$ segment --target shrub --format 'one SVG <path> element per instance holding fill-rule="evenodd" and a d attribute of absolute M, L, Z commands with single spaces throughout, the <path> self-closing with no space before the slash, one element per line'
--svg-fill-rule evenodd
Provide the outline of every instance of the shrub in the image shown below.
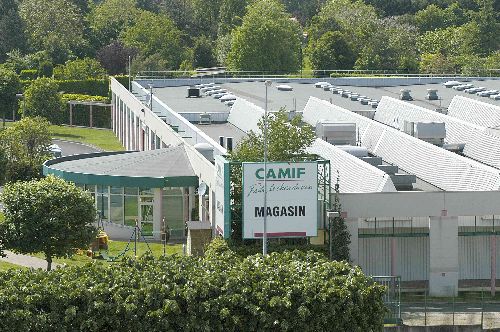
<path fill-rule="evenodd" d="M 55 79 L 62 80 L 75 80 L 98 79 L 106 77 L 106 73 L 105 69 L 101 66 L 100 62 L 94 59 L 90 58 L 85 58 L 83 59 L 78 59 L 70 61 L 67 61 L 64 65 L 60 65 L 54 68 L 53 74 Z"/>
<path fill-rule="evenodd" d="M 100 96 L 106 97 L 109 96 L 109 79 L 99 79 L 97 80 L 91 79 L 87 80 L 54 80 L 54 82 L 58 84 L 59 90 L 65 93 L 74 94 L 80 94 Z M 25 89 L 29 87 L 33 82 L 29 80 L 23 80 L 21 83 Z"/>
<path fill-rule="evenodd" d="M 383 287 L 375 284 L 357 268 L 341 262 L 330 262 L 317 253 L 286 252 L 280 254 L 274 253 L 265 258 L 259 255 L 240 259 L 219 240 L 215 240 L 204 258 L 171 256 L 157 260 L 147 256 L 137 261 L 128 260 L 113 266 L 91 264 L 81 267 L 62 268 L 49 273 L 41 271 L 9 271 L 0 273 L 0 330 L 38 331 L 43 330 L 75 330 L 96 331 L 113 330 L 136 331 L 377 331 L 382 329 L 385 309 L 382 299 Z"/>
<path fill-rule="evenodd" d="M 32 83 L 25 91 L 25 106 L 23 110 L 23 116 L 39 116 L 45 118 L 54 124 L 59 124 L 63 119 L 62 107 L 63 105 L 57 82 L 48 78 L 39 78 Z"/>
<path fill-rule="evenodd" d="M 38 76 L 38 71 L 33 69 L 23 69 L 22 71 L 21 69 L 20 78 L 22 80 L 33 80 L 37 78 Z"/>

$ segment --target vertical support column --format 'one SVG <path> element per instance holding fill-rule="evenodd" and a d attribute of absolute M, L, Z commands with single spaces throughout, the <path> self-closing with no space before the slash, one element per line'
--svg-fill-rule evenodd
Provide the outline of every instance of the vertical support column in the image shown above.
<path fill-rule="evenodd" d="M 184 222 L 186 222 L 190 221 L 189 202 L 189 197 L 188 195 L 189 193 L 187 188 L 182 188 L 182 192 L 183 212 L 183 216 Z"/>
<path fill-rule="evenodd" d="M 497 272 L 496 265 L 496 234 L 494 234 L 490 236 L 490 246 L 491 266 L 491 294 L 493 298 L 495 296 L 496 288 L 496 270 Z"/>
<path fill-rule="evenodd" d="M 359 262 L 358 257 L 358 241 L 359 235 L 358 237 L 359 227 L 359 219 L 357 218 L 347 218 L 345 220 L 347 228 L 350 234 L 350 242 L 349 246 L 350 258 L 353 265 L 358 265 Z"/>
<path fill-rule="evenodd" d="M 163 189 L 161 188 L 154 188 L 153 217 L 153 235 L 154 239 L 159 240 L 161 236 L 160 233 L 163 214 L 162 203 Z"/>
<path fill-rule="evenodd" d="M 391 246 L 391 276 L 397 276 L 397 270 L 396 266 L 397 260 L 397 240 L 394 236 L 390 238 Z"/>
<path fill-rule="evenodd" d="M 70 101 L 69 106 L 69 122 L 70 126 L 73 126 L 73 105 Z"/>
<path fill-rule="evenodd" d="M 442 217 L 430 217 L 429 222 L 430 263 L 429 288 L 429 295 L 434 296 L 456 296 L 458 292 L 459 258 L 458 260 L 458 217 Z"/>
<path fill-rule="evenodd" d="M 91 103 L 90 105 L 90 110 L 89 114 L 90 120 L 89 118 L 90 128 L 94 127 L 93 126 L 93 107 Z"/>

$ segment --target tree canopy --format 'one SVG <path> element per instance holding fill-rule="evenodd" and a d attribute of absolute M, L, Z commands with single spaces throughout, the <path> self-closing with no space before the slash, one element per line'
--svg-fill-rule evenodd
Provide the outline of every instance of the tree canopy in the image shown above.
<path fill-rule="evenodd" d="M 47 263 L 47 270 L 51 269 L 53 257 L 64 257 L 74 253 L 75 248 L 86 248 L 91 243 L 95 236 L 96 230 L 93 224 L 96 214 L 94 203 L 91 196 L 86 192 L 72 184 L 53 176 L 49 176 L 40 180 L 7 184 L 1 197 L 5 206 L 5 220 L 0 226 L 6 248 L 25 254 L 44 252 Z"/>
<path fill-rule="evenodd" d="M 44 118 L 55 124 L 60 124 L 62 117 L 62 105 L 63 107 L 61 96 L 58 89 L 58 84 L 53 79 L 47 78 L 38 78 L 37 80 L 33 81 L 25 91 L 24 96 L 25 99 L 23 109 L 23 116 L 39 116 Z"/>
<path fill-rule="evenodd" d="M 20 81 L 18 76 L 15 72 L 8 69 L 0 66 L 0 112 L 5 119 L 5 116 L 8 112 L 12 112 L 17 103 L 16 94 L 21 91 L 21 86 Z"/>
<path fill-rule="evenodd" d="M 32 118 L 26 117 L 21 120 L 16 122 L 11 126 L 0 132 L 0 170 L 4 170 L 0 174 L 0 184 L 12 181 L 24 181 L 34 179 L 41 177 L 42 169 L 42 163 L 50 158 L 49 147 L 51 144 L 51 138 L 48 121 L 40 117 Z"/>
<path fill-rule="evenodd" d="M 300 61 L 301 33 L 299 23 L 290 19 L 290 15 L 286 13 L 284 6 L 276 0 L 258 0 L 248 6 L 246 15 L 244 16 L 242 25 L 234 30 L 232 36 L 231 49 L 228 55 L 227 61 L 230 68 L 234 70 L 268 71 L 281 72 L 295 72 L 300 69 Z"/>

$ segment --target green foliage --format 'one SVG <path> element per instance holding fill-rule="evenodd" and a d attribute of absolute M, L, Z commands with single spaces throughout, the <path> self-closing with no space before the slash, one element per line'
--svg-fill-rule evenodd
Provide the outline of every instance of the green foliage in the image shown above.
<path fill-rule="evenodd" d="M 52 81 L 58 85 L 58 90 L 67 94 L 79 94 L 88 95 L 108 97 L 109 93 L 109 79 L 88 79 L 86 80 L 54 80 Z M 21 82 L 25 89 L 28 89 L 34 81 L 23 81 Z"/>
<path fill-rule="evenodd" d="M 15 49 L 24 49 L 26 43 L 24 37 L 22 20 L 19 15 L 18 8 L 18 0 L 2 0 L 0 3 L 0 63 L 5 61 L 9 52 Z"/>
<path fill-rule="evenodd" d="M 182 61 L 184 50 L 181 43 L 181 33 L 170 18 L 166 16 L 143 11 L 134 21 L 133 25 L 129 27 L 122 33 L 121 38 L 126 46 L 137 49 L 142 57 L 147 58 L 153 56 L 159 56 L 165 63 L 163 70 L 170 69 L 177 69 Z"/>
<path fill-rule="evenodd" d="M 329 31 L 321 36 L 317 42 L 313 44 L 314 48 L 309 51 L 311 64 L 314 70 L 337 69 L 350 69 L 354 63 L 354 54 L 344 37 L 339 31 Z"/>
<path fill-rule="evenodd" d="M 12 112 L 16 104 L 16 94 L 21 91 L 21 86 L 19 78 L 16 73 L 10 70 L 0 67 L 0 113 L 4 118 L 7 113 Z"/>
<path fill-rule="evenodd" d="M 290 73 L 300 70 L 300 63 L 301 33 L 299 24 L 295 21 L 290 19 L 289 13 L 287 14 L 283 5 L 278 0 L 257 0 L 248 6 L 246 15 L 244 16 L 242 25 L 234 30 L 232 34 L 231 50 L 228 55 L 227 59 L 227 63 L 230 68 L 234 70 L 265 71 Z"/>
<path fill-rule="evenodd" d="M 62 121 L 62 108 L 63 106 L 58 84 L 54 80 L 47 78 L 39 78 L 31 83 L 31 85 L 25 90 L 24 97 L 25 98 L 23 110 L 23 116 L 28 117 L 40 116 L 45 118 L 51 122 L 51 123 L 58 124 Z"/>
<path fill-rule="evenodd" d="M 444 29 L 431 31 L 427 31 L 417 39 L 417 47 L 421 53 L 431 53 L 435 54 L 440 53 L 446 56 L 450 56 L 473 54 L 478 50 L 478 35 L 480 32 L 476 23 L 469 23 L 459 27 L 451 27 Z"/>
<path fill-rule="evenodd" d="M 48 52 L 55 63 L 61 63 L 74 53 L 75 48 L 82 47 L 85 42 L 83 35 L 84 28 L 83 23 L 79 9 L 70 0 L 23 0 L 20 5 L 20 15 L 24 22 L 26 33 L 29 39 L 31 48 L 36 51 L 44 50 Z"/>
<path fill-rule="evenodd" d="M 1 226 L 5 236 L 4 240 L 6 248 L 25 254 L 30 254 L 43 251 L 48 264 L 47 269 L 51 270 L 52 257 L 62 257 L 72 254 L 75 248 L 86 248 L 95 237 L 96 230 L 93 224 L 96 213 L 92 197 L 86 192 L 72 184 L 53 176 L 49 176 L 40 180 L 35 180 L 27 182 L 18 182 L 6 185 L 2 197 L 5 207 L 5 221 Z"/>
<path fill-rule="evenodd" d="M 6 129 L 0 132 L 0 171 L 0 184 L 6 182 L 28 180 L 41 177 L 42 163 L 49 158 L 48 150 L 51 143 L 51 138 L 49 128 L 49 123 L 43 118 L 32 118 L 26 117 L 10 126 Z"/>
<path fill-rule="evenodd" d="M 246 9 L 250 1 L 248 0 L 221 0 L 219 16 L 218 37 L 225 35 L 230 34 L 232 30 L 242 24 L 242 19 L 245 15 Z"/>
<path fill-rule="evenodd" d="M 111 267 L 96 264 L 79 267 L 58 269 L 49 273 L 40 271 L 3 272 L 0 276 L 0 329 L 29 331 L 52 330 L 76 330 L 95 331 L 112 330 L 135 331 L 329 331 L 377 331 L 382 329 L 385 309 L 382 299 L 384 288 L 374 283 L 362 273 L 360 269 L 341 262 L 330 262 L 317 253 L 284 252 L 263 257 L 258 255 L 240 259 L 217 239 L 209 248 L 205 258 L 170 256 L 156 260 L 148 256 L 136 261 L 126 261 Z"/>
<path fill-rule="evenodd" d="M 466 18 L 465 14 L 462 10 L 457 3 L 453 3 L 452 5 L 443 9 L 434 4 L 431 4 L 424 9 L 420 11 L 415 14 L 415 22 L 417 26 L 421 32 L 431 31 L 439 29 L 442 29 L 454 26 L 459 26 L 466 23 Z"/>
<path fill-rule="evenodd" d="M 338 261 L 350 261 L 350 255 L 349 244 L 351 243 L 350 236 L 345 220 L 340 216 L 338 217 L 330 218 L 329 222 L 330 234 L 331 238 L 329 239 L 332 250 L 330 259 Z M 339 197 L 340 190 L 339 189 L 339 179 L 337 176 L 337 182 L 335 186 L 335 196 L 331 210 L 335 211 L 340 213 L 342 210 Z"/>
<path fill-rule="evenodd" d="M 100 46 L 107 45 L 116 40 L 119 36 L 127 27 L 131 26 L 140 12 L 136 5 L 136 0 L 106 0 L 101 2 L 97 5 L 93 5 L 90 13 L 88 16 L 90 27 L 95 36 Z"/>
<path fill-rule="evenodd" d="M 216 62 L 214 54 L 213 43 L 208 37 L 204 36 L 200 36 L 194 40 L 193 53 L 193 66 L 196 68 L 202 67 L 203 68 L 212 67 L 216 65 Z"/>
<path fill-rule="evenodd" d="M 19 76 L 21 80 L 35 80 L 38 76 L 38 70 L 34 69 L 24 69 L 22 70 L 21 71 L 20 76 Z"/>
<path fill-rule="evenodd" d="M 83 58 L 85 59 L 80 59 L 68 61 L 63 65 L 60 65 L 54 68 L 53 74 L 55 80 L 77 80 L 100 79 L 106 76 L 106 72 L 99 62 L 97 60 L 89 58 Z"/>
<path fill-rule="evenodd" d="M 455 64 L 452 59 L 440 53 L 435 54 L 429 53 L 425 53 L 421 55 L 421 60 L 419 66 L 419 70 L 421 73 L 432 74 L 449 74 L 456 73 L 458 70 Z"/>

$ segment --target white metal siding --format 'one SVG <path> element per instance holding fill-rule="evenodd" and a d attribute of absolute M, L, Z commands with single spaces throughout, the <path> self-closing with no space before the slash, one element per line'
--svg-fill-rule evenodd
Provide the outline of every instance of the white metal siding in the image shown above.
<path fill-rule="evenodd" d="M 455 96 L 448 107 L 448 115 L 484 127 L 495 127 L 500 125 L 500 106 L 496 106 L 491 104 L 460 96 Z"/>

